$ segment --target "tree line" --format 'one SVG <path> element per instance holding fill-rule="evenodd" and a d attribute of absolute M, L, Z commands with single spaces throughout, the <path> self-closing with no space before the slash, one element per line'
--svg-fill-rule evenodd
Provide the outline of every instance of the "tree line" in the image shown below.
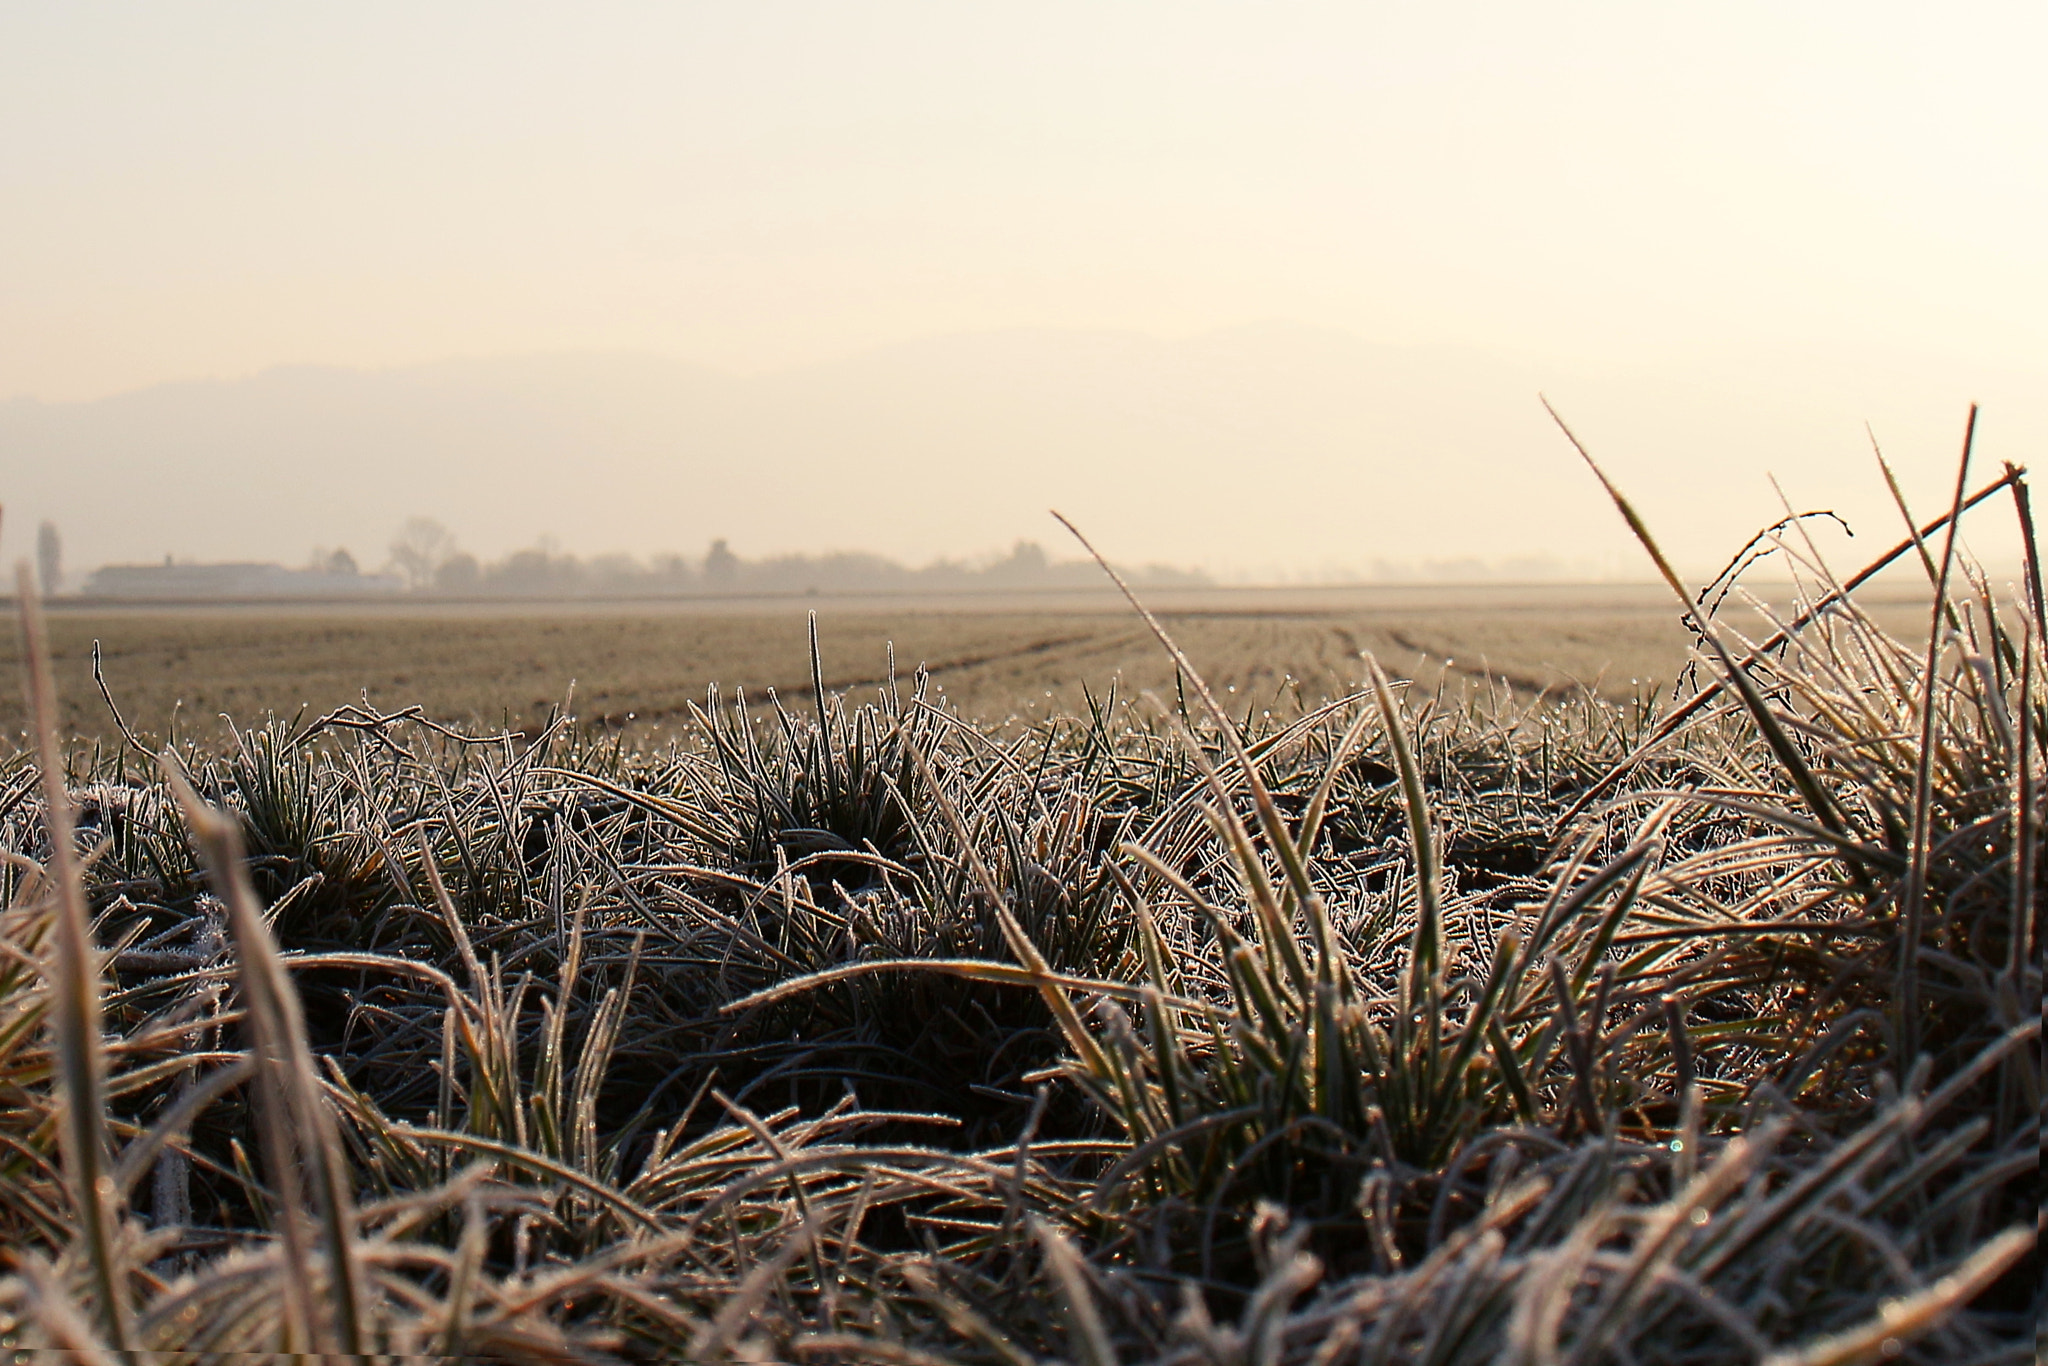
<path fill-rule="evenodd" d="M 410 518 L 390 543 L 389 566 L 415 594 L 446 596 L 663 596 L 683 594 L 798 594 L 828 592 L 948 592 L 1102 586 L 1101 570 L 1086 560 L 1055 561 L 1036 542 L 1020 541 L 1004 556 L 980 564 L 944 559 L 917 568 L 874 554 L 853 551 L 744 558 L 723 539 L 714 540 L 700 558 L 668 553 L 645 559 L 619 553 L 583 558 L 541 544 L 487 562 L 462 549 L 448 529 L 430 518 Z M 1201 572 L 1150 564 L 1126 572 L 1150 586 L 1200 586 L 1210 581 Z"/>

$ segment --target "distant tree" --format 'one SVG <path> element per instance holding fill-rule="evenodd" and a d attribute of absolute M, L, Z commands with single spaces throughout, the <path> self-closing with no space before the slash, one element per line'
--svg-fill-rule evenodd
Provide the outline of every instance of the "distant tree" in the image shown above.
<path fill-rule="evenodd" d="M 652 581 L 659 590 L 675 591 L 689 587 L 694 580 L 695 574 L 690 564 L 680 555 L 666 554 L 655 557 L 651 569 Z"/>
<path fill-rule="evenodd" d="M 600 589 L 610 592 L 629 592 L 638 587 L 647 574 L 639 562 L 629 555 L 616 553 L 598 556 L 585 565 L 589 579 Z"/>
<path fill-rule="evenodd" d="M 323 566 L 325 572 L 332 575 L 350 577 L 358 575 L 360 571 L 357 561 L 345 548 L 337 548 L 326 559 Z"/>
<path fill-rule="evenodd" d="M 52 596 L 61 590 L 62 583 L 62 549 L 60 535 L 54 523 L 45 519 L 38 527 L 36 552 L 39 580 L 44 597 Z"/>
<path fill-rule="evenodd" d="M 437 581 L 437 571 L 457 553 L 454 538 L 447 528 L 432 518 L 418 516 L 407 519 L 389 545 L 391 560 L 411 590 L 419 590 Z"/>
<path fill-rule="evenodd" d="M 990 566 L 988 573 L 991 578 L 1008 581 L 1033 581 L 1045 577 L 1049 563 L 1047 553 L 1039 543 L 1021 539 L 1014 546 L 1008 558 Z"/>
<path fill-rule="evenodd" d="M 433 574 L 433 585 L 442 592 L 461 594 L 473 593 L 480 587 L 482 575 L 481 567 L 476 557 L 459 551 L 441 562 Z"/>
<path fill-rule="evenodd" d="M 731 584 L 737 578 L 741 560 L 730 549 L 726 540 L 721 538 L 714 540 L 706 556 L 704 564 L 704 575 L 707 582 L 719 585 Z"/>
<path fill-rule="evenodd" d="M 552 555 L 546 546 L 517 551 L 489 568 L 486 576 L 494 589 L 515 594 L 540 596 L 575 592 L 582 588 L 585 576 L 582 564 L 572 556 Z"/>

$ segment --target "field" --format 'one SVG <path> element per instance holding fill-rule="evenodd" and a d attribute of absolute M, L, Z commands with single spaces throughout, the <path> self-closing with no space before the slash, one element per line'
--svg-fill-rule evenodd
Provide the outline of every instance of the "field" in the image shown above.
<path fill-rule="evenodd" d="M 803 699 L 813 687 L 805 613 L 817 611 L 826 689 L 865 695 L 887 678 L 891 648 L 903 684 L 921 664 L 961 714 L 992 723 L 1085 711 L 1084 685 L 1096 697 L 1174 694 L 1173 666 L 1125 603 L 1110 594 L 1057 596 L 704 603 L 385 608 L 59 608 L 50 621 L 66 736 L 105 743 L 118 737 L 90 673 L 91 643 L 101 642 L 103 676 L 132 728 L 159 741 L 173 733 L 222 742 L 221 714 L 247 726 L 270 714 L 317 716 L 365 697 L 382 709 L 419 705 L 431 718 L 477 730 L 536 730 L 575 688 L 574 712 L 588 724 L 652 740 L 671 733 L 711 686 Z M 1618 702 L 1670 684 L 1685 661 L 1689 636 L 1661 587 L 1517 587 L 1223 590 L 1159 594 L 1155 606 L 1197 667 L 1232 705 L 1290 715 L 1360 686 L 1360 650 L 1371 650 L 1389 672 L 1434 688 L 1447 671 L 1453 684 L 1490 678 L 1519 691 L 1589 689 Z M 1926 608 L 1897 594 L 1871 600 L 1885 625 L 1908 629 Z M 26 719 L 17 693 L 0 700 L 0 733 L 20 734 Z M 18 672 L 12 633 L 0 645 L 6 677 Z M 1729 620 L 1748 628 L 1755 619 L 1731 610 Z"/>
<path fill-rule="evenodd" d="M 1336 1366 L 1340 1363 L 1840 1366 L 1878 1360 L 2020 1366 L 2040 1343 L 2042 760 L 2048 725 L 2038 567 L 2019 596 L 1959 574 L 1937 592 L 1838 606 L 1771 651 L 1716 630 L 1689 672 L 1676 601 L 1642 590 L 1389 590 L 1163 598 L 1160 629 L 1112 601 L 798 602 L 503 612 L 195 611 L 24 613 L 27 747 L 0 765 L 0 1348 L 88 1361 L 799 1362 Z M 260 715 L 332 709 L 367 693 L 374 707 L 523 732 L 508 744 L 359 712 L 325 731 Z M 178 741 L 161 762 L 118 742 L 89 676 L 92 639 L 133 730 Z M 1089 711 L 1113 680 L 1168 707 Z M 805 613 L 818 609 L 824 695 L 814 689 Z M 574 676 L 580 726 L 543 725 Z"/>

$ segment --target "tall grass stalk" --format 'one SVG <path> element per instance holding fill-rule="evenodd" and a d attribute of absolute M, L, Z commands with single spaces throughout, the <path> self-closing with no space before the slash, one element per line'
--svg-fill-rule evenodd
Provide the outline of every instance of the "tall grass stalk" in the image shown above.
<path fill-rule="evenodd" d="M 1961 505 L 1966 496 L 1978 414 L 1977 405 L 1970 405 L 1952 506 L 1938 565 L 1932 572 L 1934 593 L 1921 686 L 1918 750 L 1912 809 L 1911 859 L 1903 896 L 1904 936 L 1899 965 L 1899 1026 L 1901 1066 L 1909 1065 L 1920 1053 L 1920 953 L 1926 909 L 1931 833 L 1939 657 L 1944 644 L 1943 620 L 1953 617 L 1948 588 L 1954 561 Z"/>
<path fill-rule="evenodd" d="M 80 1246 L 92 1282 L 99 1326 L 113 1350 L 126 1351 L 131 1343 L 128 1289 L 118 1264 L 116 1230 L 121 1214 L 121 1198 L 110 1173 L 106 1131 L 106 1067 L 102 1042 L 101 969 L 92 934 L 65 765 L 56 731 L 58 712 L 48 644 L 34 573 L 26 559 L 17 565 L 16 590 L 28 697 L 43 795 L 42 824 L 47 853 L 40 884 L 55 913 L 49 968 L 52 1001 L 50 1015 L 63 1078 L 56 1102 L 64 1140 L 65 1163 Z"/>

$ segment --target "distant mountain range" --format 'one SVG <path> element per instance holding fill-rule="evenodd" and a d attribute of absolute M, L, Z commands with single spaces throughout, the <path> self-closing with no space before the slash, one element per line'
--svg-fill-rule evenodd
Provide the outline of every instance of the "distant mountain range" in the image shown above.
<path fill-rule="evenodd" d="M 1 555 L 20 555 L 42 517 L 59 525 L 73 572 L 110 560 L 269 560 L 302 564 L 313 546 L 345 546 L 370 570 L 407 516 L 435 517 L 486 561 L 524 547 L 700 556 L 719 537 L 745 558 L 858 550 L 906 562 L 993 557 L 1028 539 L 1064 558 L 1071 548 L 1045 510 L 1065 511 L 1113 557 L 1256 575 L 1639 573 L 1641 564 L 1602 497 L 1536 402 L 1541 387 L 1560 400 L 1684 557 L 1715 560 L 1778 510 L 1761 473 L 1774 467 L 1815 498 L 1814 474 L 1870 482 L 1857 411 L 1807 411 L 1783 396 L 1647 389 L 1625 375 L 1572 377 L 1485 352 L 1381 347 L 1338 332 L 1272 324 L 1177 341 L 1113 332 L 1014 331 L 932 339 L 751 378 L 645 355 L 583 354 L 468 360 L 380 370 L 290 366 L 235 380 L 176 383 L 82 403 L 0 402 Z"/>

